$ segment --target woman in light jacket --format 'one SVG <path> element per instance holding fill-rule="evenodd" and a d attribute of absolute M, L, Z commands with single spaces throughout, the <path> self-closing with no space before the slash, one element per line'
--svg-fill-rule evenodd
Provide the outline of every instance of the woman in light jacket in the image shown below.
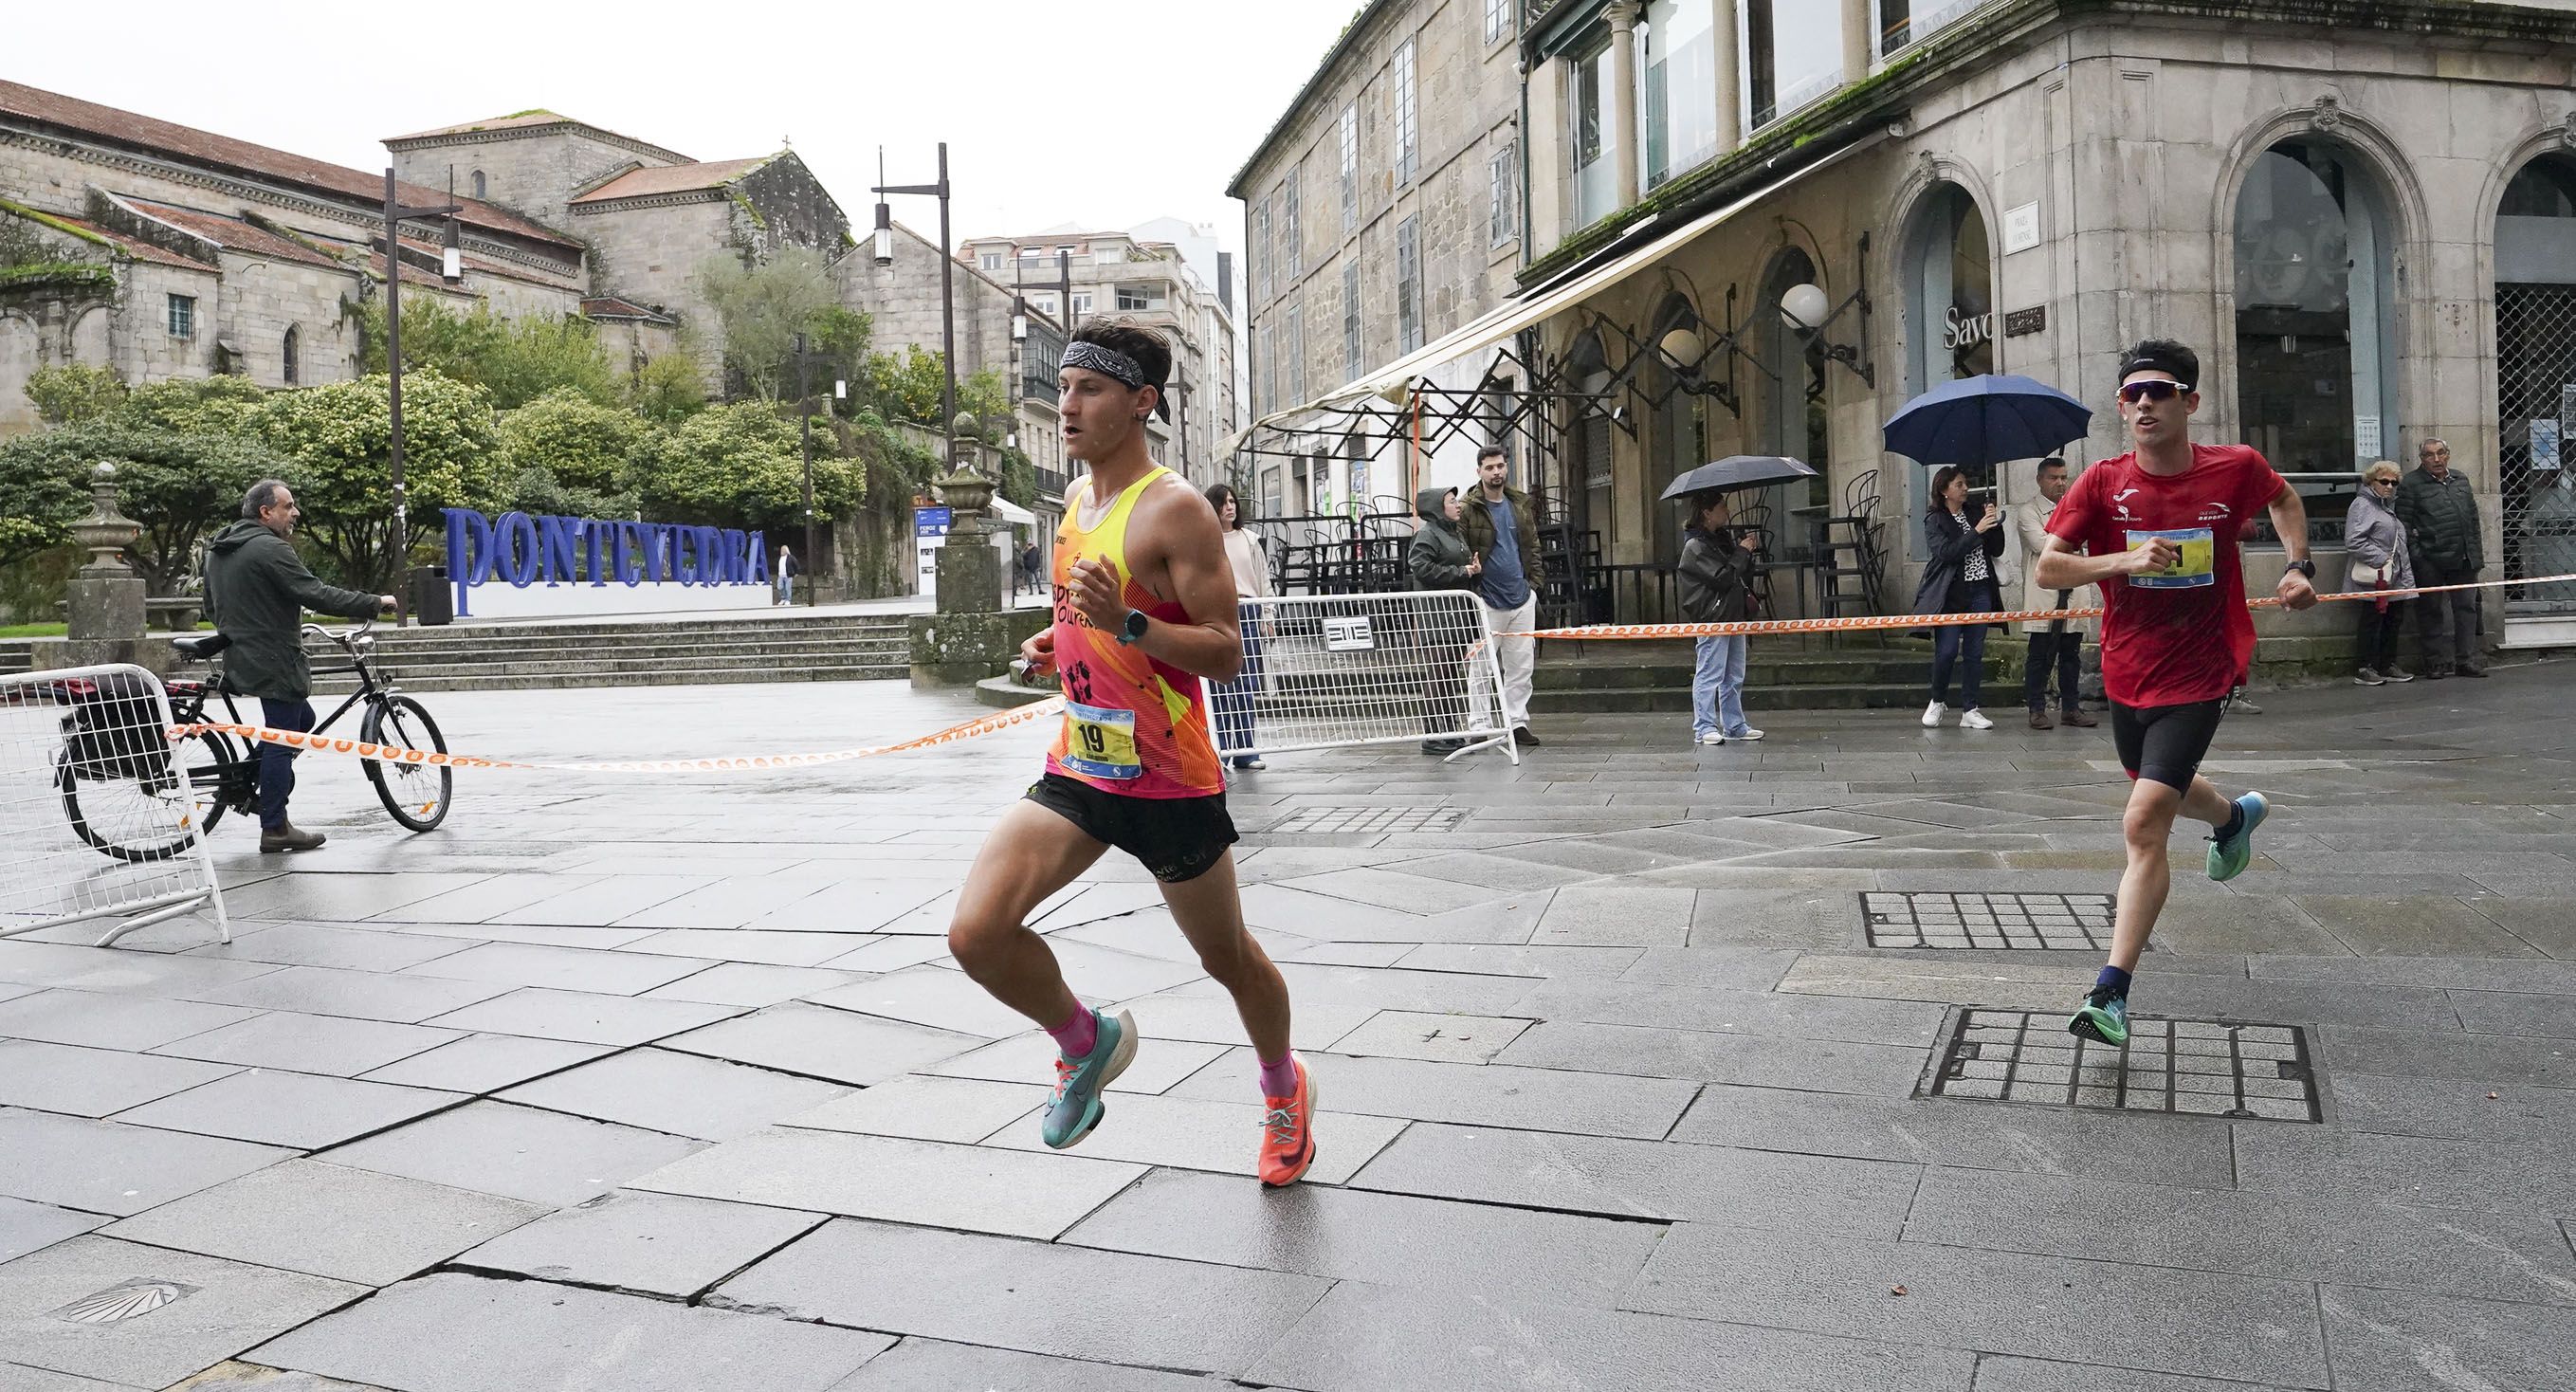
<path fill-rule="evenodd" d="M 2401 474 L 2396 462 L 2379 459 L 2362 471 L 2362 488 L 2348 509 L 2345 525 L 2348 589 L 2354 592 L 2406 591 L 2415 584 L 2404 527 L 2395 514 L 2395 497 Z M 2414 680 L 2396 667 L 2396 648 L 2408 599 L 2383 596 L 2354 606 L 2360 611 L 2355 683 L 2370 686 Z"/>
<path fill-rule="evenodd" d="M 1980 505 L 1980 515 L 1972 522 L 1966 513 L 1969 482 L 1962 470 L 1950 465 L 1935 473 L 1924 525 L 1928 559 L 1912 610 L 1917 616 L 2000 612 L 1999 564 L 2007 542 L 2001 516 L 1991 501 Z M 1935 650 L 1929 703 L 1920 723 L 1927 727 L 1937 727 L 1946 708 L 1953 671 L 1958 670 L 1961 706 L 1959 726 L 1982 731 L 1993 727 L 1979 707 L 1987 624 L 1953 624 L 1933 627 Z"/>
<path fill-rule="evenodd" d="M 1204 491 L 1222 526 L 1224 549 L 1233 572 L 1238 595 L 1243 664 L 1237 679 L 1230 683 L 1211 683 L 1212 706 L 1216 721 L 1220 759 L 1239 770 L 1259 770 L 1267 766 L 1258 756 L 1242 752 L 1252 748 L 1256 728 L 1255 701 L 1263 682 L 1262 606 L 1252 601 L 1271 596 L 1270 567 L 1261 536 L 1242 527 L 1242 511 L 1235 491 L 1223 483 L 1211 485 Z"/>

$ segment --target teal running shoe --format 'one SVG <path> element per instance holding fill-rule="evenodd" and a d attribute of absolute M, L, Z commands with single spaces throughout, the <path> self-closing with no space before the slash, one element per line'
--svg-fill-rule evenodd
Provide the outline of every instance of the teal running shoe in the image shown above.
<path fill-rule="evenodd" d="M 2096 992 L 2089 995 L 2068 1023 L 2068 1031 L 2078 1037 L 2115 1047 L 2125 1046 L 2129 1034 L 2126 998 Z"/>
<path fill-rule="evenodd" d="M 2260 792 L 2248 792 L 2233 801 L 2242 814 L 2242 826 L 2233 837 L 2210 836 L 2211 846 L 2207 856 L 2207 876 L 2213 881 L 2223 882 L 2233 878 L 2245 869 L 2251 858 L 2251 837 L 2256 828 L 2268 817 L 2269 802 Z"/>
<path fill-rule="evenodd" d="M 1137 1038 L 1128 1012 L 1097 1013 L 1097 1036 L 1092 1051 L 1081 1059 L 1057 1058 L 1057 1081 L 1042 1120 L 1042 1139 L 1049 1148 L 1067 1149 L 1085 1138 L 1106 1115 L 1101 1093 L 1126 1070 L 1136 1054 Z"/>

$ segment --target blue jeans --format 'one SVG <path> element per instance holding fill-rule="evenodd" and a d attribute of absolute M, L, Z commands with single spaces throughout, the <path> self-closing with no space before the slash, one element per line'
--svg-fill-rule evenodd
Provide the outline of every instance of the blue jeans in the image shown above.
<path fill-rule="evenodd" d="M 1242 753 L 1253 745 L 1256 722 L 1254 702 L 1263 682 L 1263 643 L 1258 625 L 1259 609 L 1252 605 L 1240 605 L 1239 612 L 1244 663 L 1236 682 L 1209 684 L 1221 756 L 1230 759 L 1250 757 Z"/>
<path fill-rule="evenodd" d="M 1695 736 L 1716 732 L 1734 738 L 1749 730 L 1742 704 L 1748 649 L 1746 635 L 1729 635 L 1696 639 L 1696 664 L 1693 682 L 1693 724 Z"/>
<path fill-rule="evenodd" d="M 262 743 L 259 748 L 256 781 L 259 820 L 263 830 L 275 830 L 287 824 L 287 805 L 295 783 L 293 761 L 299 751 L 277 744 Z M 302 732 L 312 730 L 318 716 L 309 701 L 261 698 L 262 723 L 274 729 Z"/>
<path fill-rule="evenodd" d="M 1983 667 L 1983 653 L 1989 630 L 1986 625 L 1946 625 L 1934 629 L 1935 652 L 1930 697 L 1933 701 L 1946 703 L 1954 669 L 1958 669 L 1960 708 L 1967 711 L 1979 708 Z"/>

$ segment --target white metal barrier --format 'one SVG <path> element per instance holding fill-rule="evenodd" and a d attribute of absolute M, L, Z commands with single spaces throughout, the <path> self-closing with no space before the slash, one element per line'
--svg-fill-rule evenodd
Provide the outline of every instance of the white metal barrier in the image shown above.
<path fill-rule="evenodd" d="M 1517 765 L 1518 750 L 1495 710 L 1478 708 L 1486 693 L 1501 690 L 1497 653 L 1486 610 L 1473 594 L 1462 591 L 1413 591 L 1348 595 L 1246 597 L 1239 602 L 1247 659 L 1237 682 L 1210 686 L 1209 718 L 1220 754 L 1226 758 L 1300 750 L 1442 740 L 1457 743 L 1449 758 L 1498 747 Z"/>
<path fill-rule="evenodd" d="M 231 941 L 204 829 L 221 771 L 212 765 L 222 749 L 196 740 L 173 745 L 171 704 L 162 682 L 141 666 L 115 665 L 0 676 L 0 849 L 0 938 L 98 918 L 117 920 L 96 942 L 102 947 L 141 927 L 200 909 L 210 911 L 219 938 Z"/>

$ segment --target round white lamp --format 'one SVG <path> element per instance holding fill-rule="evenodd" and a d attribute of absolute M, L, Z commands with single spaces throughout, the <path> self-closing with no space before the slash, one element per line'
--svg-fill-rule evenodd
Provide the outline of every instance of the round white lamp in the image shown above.
<path fill-rule="evenodd" d="M 1792 326 L 1803 330 L 1814 331 L 1822 326 L 1831 309 L 1825 291 L 1811 283 L 1803 283 L 1786 290 L 1781 299 L 1781 312 Z"/>

